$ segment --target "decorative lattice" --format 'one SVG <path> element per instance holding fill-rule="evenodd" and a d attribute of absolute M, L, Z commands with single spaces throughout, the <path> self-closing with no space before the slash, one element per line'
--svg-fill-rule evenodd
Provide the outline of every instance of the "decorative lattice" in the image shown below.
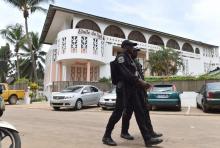
<path fill-rule="evenodd" d="M 104 41 L 101 41 L 101 53 L 103 57 L 104 55 Z"/>
<path fill-rule="evenodd" d="M 87 37 L 83 37 L 82 35 L 81 40 L 81 53 L 87 53 L 87 49 L 88 45 Z"/>
<path fill-rule="evenodd" d="M 78 41 L 77 36 L 72 36 L 71 39 L 71 51 L 72 53 L 76 53 L 77 51 L 77 45 Z"/>
<path fill-rule="evenodd" d="M 53 61 L 56 61 L 57 57 L 57 49 L 54 49 L 53 52 Z"/>
<path fill-rule="evenodd" d="M 98 53 L 98 39 L 93 39 L 93 54 L 97 55 Z"/>
<path fill-rule="evenodd" d="M 62 46 L 61 44 L 62 48 L 61 46 L 62 52 L 62 54 L 64 54 L 66 50 L 66 37 L 63 37 L 62 40 Z"/>

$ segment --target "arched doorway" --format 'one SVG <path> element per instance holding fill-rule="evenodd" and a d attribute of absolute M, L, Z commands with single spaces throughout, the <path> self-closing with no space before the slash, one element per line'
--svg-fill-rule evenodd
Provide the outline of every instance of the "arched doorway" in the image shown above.
<path fill-rule="evenodd" d="M 121 38 L 125 39 L 125 35 L 121 28 L 118 27 L 113 25 L 111 25 L 107 27 L 104 31 L 104 35 L 108 35 L 109 36 Z"/>
<path fill-rule="evenodd" d="M 152 35 L 149 40 L 148 43 L 151 44 L 155 45 L 164 46 L 164 42 L 163 41 L 160 37 L 156 35 Z"/>
<path fill-rule="evenodd" d="M 140 42 L 146 43 L 146 40 L 144 36 L 141 32 L 137 31 L 133 31 L 129 33 L 131 34 L 128 35 L 128 39 L 131 40 L 137 41 Z"/>
<path fill-rule="evenodd" d="M 166 47 L 180 50 L 180 47 L 176 40 L 172 39 L 171 39 L 169 40 L 168 41 Z"/>
<path fill-rule="evenodd" d="M 98 32 L 101 33 L 100 27 L 93 21 L 88 19 L 84 19 L 84 20 L 79 21 L 76 26 L 76 28 L 80 28 L 85 29 L 93 30 Z"/>
<path fill-rule="evenodd" d="M 182 49 L 183 51 L 190 52 L 194 53 L 193 47 L 188 43 L 184 43 Z"/>

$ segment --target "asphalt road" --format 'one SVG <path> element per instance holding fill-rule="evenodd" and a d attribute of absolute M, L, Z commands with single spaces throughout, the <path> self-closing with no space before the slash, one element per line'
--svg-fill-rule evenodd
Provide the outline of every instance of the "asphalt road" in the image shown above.
<path fill-rule="evenodd" d="M 108 148 L 108 146 L 103 145 L 101 141 L 107 121 L 112 111 L 103 111 L 99 108 L 95 107 L 91 107 L 78 111 L 65 110 L 63 111 L 52 111 L 48 104 L 44 103 L 42 104 L 38 104 L 26 105 L 6 106 L 6 111 L 2 119 L 12 123 L 20 132 L 22 143 L 22 148 Z M 182 112 L 170 111 L 163 111 L 159 110 L 151 112 L 151 117 L 155 130 L 163 133 L 164 134 L 163 138 L 164 142 L 156 147 L 163 148 L 219 148 L 220 142 L 220 112 L 218 111 L 210 114 L 206 114 L 194 108 L 189 109 L 185 107 Z M 134 118 L 133 116 L 131 123 L 130 133 L 135 137 L 135 141 L 128 141 L 120 138 L 121 120 L 117 125 L 113 133 L 113 138 L 118 144 L 117 148 L 141 148 L 145 146 Z"/>

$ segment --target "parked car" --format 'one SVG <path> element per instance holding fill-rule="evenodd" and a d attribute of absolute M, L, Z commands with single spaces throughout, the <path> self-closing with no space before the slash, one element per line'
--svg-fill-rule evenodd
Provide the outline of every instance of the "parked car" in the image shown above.
<path fill-rule="evenodd" d="M 53 110 L 58 110 L 62 107 L 73 108 L 77 110 L 83 109 L 82 108 L 83 106 L 96 105 L 98 105 L 100 98 L 103 94 L 104 93 L 97 88 L 97 87 L 89 85 L 74 85 L 76 86 L 71 86 L 66 88 L 60 92 L 56 93 L 55 92 L 52 96 L 52 98 L 50 101 L 50 105 L 55 109 Z"/>
<path fill-rule="evenodd" d="M 161 84 L 159 85 L 155 85 L 153 86 L 148 94 L 148 100 L 150 108 L 152 109 L 152 107 L 176 107 L 179 111 L 181 110 L 181 106 L 180 93 L 182 92 L 178 92 L 176 89 L 175 85 L 171 84 Z"/>
<path fill-rule="evenodd" d="M 198 93 L 198 94 L 196 98 L 197 106 L 197 108 L 202 108 L 203 112 L 208 112 L 210 108 L 216 108 L 220 109 L 220 82 L 215 82 L 213 83 L 207 83 L 201 87 L 200 91 L 196 93 Z"/>
<path fill-rule="evenodd" d="M 106 110 L 104 109 L 110 109 L 115 108 L 116 100 L 116 88 L 114 88 L 107 93 L 102 96 L 99 102 L 99 106 L 103 108 L 102 109 Z"/>
<path fill-rule="evenodd" d="M 24 99 L 25 95 L 25 91 L 23 90 L 13 90 L 9 89 L 9 88 L 8 84 L 4 83 L 0 83 L 0 87 L 2 87 L 3 91 L 3 93 L 1 95 L 5 102 L 10 102 L 8 103 L 13 105 L 16 104 L 18 100 Z"/>

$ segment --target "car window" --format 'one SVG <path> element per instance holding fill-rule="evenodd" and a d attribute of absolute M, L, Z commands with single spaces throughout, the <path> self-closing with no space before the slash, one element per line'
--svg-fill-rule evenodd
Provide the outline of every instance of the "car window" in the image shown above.
<path fill-rule="evenodd" d="M 83 86 L 70 86 L 72 87 L 68 87 L 61 91 L 62 93 L 66 93 L 70 92 L 79 93 L 81 91 L 82 87 Z"/>
<path fill-rule="evenodd" d="M 90 87 L 85 87 L 84 90 L 87 90 L 87 93 L 91 93 Z"/>
<path fill-rule="evenodd" d="M 0 88 L 3 90 L 5 90 L 5 86 L 0 84 Z"/>
<path fill-rule="evenodd" d="M 210 90 L 220 90 L 220 83 L 211 83 L 207 84 L 207 89 Z"/>
<path fill-rule="evenodd" d="M 90 87 L 92 93 L 93 92 L 98 92 L 98 89 L 94 87 Z"/>
<path fill-rule="evenodd" d="M 152 89 L 152 91 L 157 91 L 162 92 L 169 91 L 173 91 L 173 89 L 172 85 L 154 85 Z"/>

